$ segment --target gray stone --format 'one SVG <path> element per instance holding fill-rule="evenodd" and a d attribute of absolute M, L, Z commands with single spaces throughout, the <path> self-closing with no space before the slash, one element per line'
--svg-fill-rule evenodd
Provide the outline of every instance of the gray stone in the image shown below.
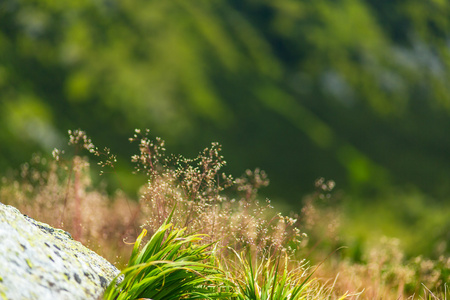
<path fill-rule="evenodd" d="M 112 264 L 71 238 L 70 234 L 62 230 L 53 228 L 46 224 L 34 220 L 20 213 L 16 208 L 0 203 L 0 299 L 20 300 L 25 299 L 61 299 L 74 300 L 99 299 L 106 287 L 119 272 Z"/>

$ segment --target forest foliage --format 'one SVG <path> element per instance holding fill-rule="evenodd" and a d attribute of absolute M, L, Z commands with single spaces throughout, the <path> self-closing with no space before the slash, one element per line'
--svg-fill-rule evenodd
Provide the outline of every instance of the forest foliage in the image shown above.
<path fill-rule="evenodd" d="M 411 184 L 439 196 L 448 191 L 449 167 L 447 129 L 450 124 L 450 4 L 446 1 L 433 0 L 393 1 L 343 0 L 298 1 L 294 0 L 266 1 L 142 1 L 70 1 L 63 4 L 56 1 L 6 0 L 0 4 L 0 112 L 2 168 L 23 162 L 38 148 L 49 150 L 62 143 L 67 129 L 81 126 L 97 139 L 108 142 L 113 137 L 125 138 L 133 128 L 147 127 L 176 147 L 192 152 L 214 139 L 225 145 L 235 170 L 257 165 L 266 169 L 284 196 L 304 190 L 319 176 L 333 178 L 343 187 L 359 188 L 364 185 L 379 187 L 389 183 Z M 127 149 L 117 149 L 123 156 Z"/>
<path fill-rule="evenodd" d="M 423 202 L 446 203 L 450 189 L 450 142 L 447 131 L 450 125 L 450 2 L 443 0 L 314 0 L 263 0 L 165 1 L 143 0 L 72 0 L 63 2 L 47 0 L 2 0 L 0 6 L 0 172 L 5 175 L 9 167 L 16 168 L 38 150 L 48 155 L 55 148 L 65 148 L 67 130 L 82 127 L 101 145 L 110 145 L 123 163 L 128 161 L 132 148 L 123 143 L 135 128 L 150 128 L 153 134 L 164 137 L 174 151 L 191 156 L 214 140 L 223 144 L 229 172 L 237 175 L 244 169 L 263 168 L 270 176 L 272 184 L 264 191 L 272 200 L 283 200 L 298 208 L 303 196 L 313 190 L 314 182 L 319 177 L 332 179 L 361 206 L 373 196 L 395 188 L 401 191 L 386 198 L 391 211 L 401 211 L 404 221 L 413 226 L 422 219 L 414 217 L 425 208 Z M 135 179 L 122 175 L 123 189 L 133 191 L 136 187 Z M 444 217 L 433 237 L 439 239 L 448 237 Z M 130 174 L 131 166 L 125 163 L 115 169 L 118 174 Z"/>

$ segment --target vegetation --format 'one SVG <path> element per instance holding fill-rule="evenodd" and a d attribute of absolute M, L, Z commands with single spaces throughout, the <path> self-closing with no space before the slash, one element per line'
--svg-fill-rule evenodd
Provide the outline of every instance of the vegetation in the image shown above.
<path fill-rule="evenodd" d="M 296 205 L 311 188 L 311 183 L 318 177 L 332 178 L 349 193 L 383 191 L 392 186 L 414 186 L 443 203 L 449 194 L 450 162 L 446 154 L 450 146 L 444 128 L 449 128 L 450 88 L 449 37 L 450 3 L 444 0 L 331 0 L 309 1 L 284 0 L 198 1 L 173 1 L 162 4 L 157 1 L 133 0 L 127 2 L 108 0 L 96 2 L 70 0 L 65 6 L 53 1 L 5 0 L 0 5 L 0 139 L 1 171 L 10 166 L 16 167 L 39 149 L 46 153 L 63 145 L 66 129 L 80 126 L 89 131 L 98 142 L 111 145 L 123 160 L 129 156 L 130 148 L 120 142 L 135 128 L 152 128 L 155 134 L 165 136 L 171 147 L 189 153 L 195 153 L 210 141 L 218 139 L 225 145 L 232 172 L 236 174 L 247 168 L 262 167 L 274 178 L 266 193 Z M 128 169 L 120 173 L 127 177 Z M 136 186 L 125 187 L 129 192 Z"/>
<path fill-rule="evenodd" d="M 104 295 L 104 299 L 136 299 L 140 298 L 157 299 L 204 299 L 225 298 L 233 295 L 229 292 L 221 292 L 219 288 L 229 289 L 224 275 L 213 265 L 202 263 L 213 255 L 207 251 L 208 245 L 195 245 L 196 241 L 202 240 L 199 235 L 185 235 L 183 229 L 175 229 L 171 230 L 172 224 L 166 224 L 171 218 L 171 215 L 162 226 L 157 230 L 146 244 L 143 249 L 139 251 L 141 240 L 146 234 L 146 229 L 141 233 L 134 246 L 128 265 L 116 279 L 111 282 Z"/>
<path fill-rule="evenodd" d="M 303 258 L 310 262 L 309 270 L 323 262 L 302 292 L 311 289 L 338 298 L 348 292 L 355 298 L 444 297 L 448 275 L 450 248 L 450 155 L 446 128 L 450 128 L 450 1 L 440 0 L 235 0 L 195 1 L 109 0 L 95 1 L 1 0 L 0 5 L 0 147 L 0 201 L 13 204 L 29 215 L 65 230 L 123 268 L 131 251 L 122 241 L 135 241 L 144 227 L 152 237 L 177 205 L 170 222 L 177 228 L 186 228 L 184 235 L 203 234 L 199 245 L 212 245 L 216 264 L 242 292 L 251 285 L 252 273 L 262 281 L 254 287 L 279 286 L 261 278 L 276 271 L 280 279 L 302 273 Z M 165 136 L 170 148 L 189 157 L 166 155 L 163 142 L 143 131 L 132 138 L 141 151 L 129 161 L 134 146 L 123 142 L 134 128 L 152 128 L 155 135 Z M 74 149 L 66 149 L 66 129 L 80 126 L 86 129 L 101 144 L 110 145 L 117 157 L 108 149 L 97 149 L 81 131 L 70 132 Z M 228 162 L 225 175 L 221 146 L 213 144 L 196 156 L 211 140 L 221 140 Z M 229 262 L 239 263 L 246 274 L 229 269 Z M 304 277 L 284 285 L 293 290 Z M 83 148 L 95 156 L 88 159 L 82 154 Z M 37 151 L 28 164 L 19 165 Z M 49 155 L 54 148 L 62 149 L 54 153 L 56 160 Z"/>
<path fill-rule="evenodd" d="M 110 196 L 101 186 L 94 186 L 90 179 L 89 164 L 79 151 L 84 149 L 91 153 L 106 173 L 116 168 L 116 158 L 109 149 L 99 150 L 82 130 L 70 131 L 70 142 L 79 154 L 65 161 L 66 154 L 55 149 L 52 162 L 35 155 L 29 164 L 24 164 L 16 177 L 3 177 L 0 195 L 3 203 L 14 205 L 30 216 L 73 233 L 74 238 L 83 242 L 124 270 L 105 292 L 104 299 L 134 299 L 139 298 L 162 299 L 357 299 L 447 299 L 450 276 L 450 259 L 443 251 L 438 259 L 431 259 L 423 256 L 407 257 L 401 251 L 398 240 L 385 238 L 371 248 L 358 247 L 339 233 L 338 227 L 341 217 L 332 203 L 334 182 L 321 179 L 316 181 L 317 191 L 306 199 L 301 214 L 288 216 L 276 212 L 269 202 L 260 201 L 258 190 L 268 184 L 267 176 L 262 170 L 246 171 L 244 176 L 235 179 L 221 172 L 225 162 L 219 145 L 214 143 L 192 159 L 177 155 L 166 155 L 163 140 L 150 138 L 148 131 L 137 131 L 130 141 L 138 143 L 139 153 L 131 157 L 137 171 L 145 175 L 138 202 L 118 191 Z M 125 241 L 136 240 L 132 248 Z M 149 239 L 145 240 L 147 231 Z"/>
<path fill-rule="evenodd" d="M 398 239 L 406 260 L 422 255 L 436 260 L 450 255 L 450 184 L 450 140 L 445 129 L 450 127 L 450 1 L 442 0 L 225 0 L 205 1 L 103 0 L 99 1 L 69 0 L 63 2 L 44 0 L 0 0 L 0 176 L 10 177 L 34 153 L 44 153 L 20 170 L 29 180 L 21 183 L 18 191 L 10 181 L 1 184 L 27 203 L 27 209 L 51 216 L 48 207 L 65 207 L 59 219 L 50 221 L 74 227 L 73 234 L 84 241 L 119 243 L 123 237 L 138 238 L 139 224 L 155 222 L 158 226 L 171 210 L 152 198 L 159 193 L 169 191 L 172 203 L 181 198 L 168 187 L 183 190 L 183 176 L 196 175 L 187 169 L 185 174 L 170 174 L 178 168 L 172 165 L 148 187 L 142 188 L 145 206 L 133 201 L 146 176 L 132 177 L 133 164 L 129 159 L 133 147 L 123 142 L 134 128 L 152 128 L 154 134 L 164 136 L 172 151 L 193 157 L 212 140 L 219 140 L 229 161 L 226 171 L 237 178 L 243 170 L 259 167 L 272 176 L 269 187 L 262 171 L 250 172 L 248 176 L 261 178 L 260 199 L 270 198 L 271 204 L 261 201 L 258 209 L 269 211 L 268 204 L 286 214 L 292 210 L 299 215 L 300 228 L 308 233 L 308 242 L 316 251 L 302 253 L 319 262 L 341 245 L 351 246 L 338 254 L 358 262 L 369 263 L 368 253 L 385 236 Z M 112 172 L 105 172 L 106 188 L 101 187 L 96 161 L 90 165 L 79 153 L 65 149 L 66 129 L 79 127 L 87 130 L 98 143 L 111 146 L 119 161 Z M 173 219 L 178 222 L 187 208 L 188 223 L 203 222 L 209 226 L 209 243 L 226 234 L 210 224 L 204 214 L 225 218 L 205 208 L 215 196 L 211 193 L 194 203 L 181 203 Z M 55 166 L 49 155 L 53 148 L 63 149 L 75 158 Z M 331 193 L 313 185 L 316 178 L 334 179 L 337 187 L 329 198 L 319 199 Z M 245 216 L 245 208 L 212 201 L 226 214 Z M 223 189 L 215 193 L 231 193 L 238 203 L 245 192 L 226 188 L 222 178 L 215 178 Z M 45 162 L 46 173 L 35 174 L 32 167 Z M 104 212 L 116 210 L 121 217 L 114 219 Z M 106 214 L 102 221 L 94 222 L 99 212 Z M 45 188 L 36 182 L 51 180 Z M 188 197 L 197 197 L 194 189 Z M 64 174 L 64 163 L 70 173 Z"/>

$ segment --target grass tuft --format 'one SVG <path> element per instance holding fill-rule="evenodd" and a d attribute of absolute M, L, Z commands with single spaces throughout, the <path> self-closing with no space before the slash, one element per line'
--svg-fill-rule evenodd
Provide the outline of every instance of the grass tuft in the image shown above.
<path fill-rule="evenodd" d="M 230 285 L 223 272 L 213 264 L 213 254 L 209 249 L 211 245 L 201 245 L 197 242 L 202 241 L 202 235 L 190 235 L 185 233 L 185 229 L 176 229 L 170 222 L 172 214 L 167 219 L 144 246 L 139 250 L 143 238 L 147 232 L 144 228 L 134 245 L 128 266 L 113 281 L 105 291 L 104 299 L 111 300 L 115 299 L 120 300 L 144 298 L 156 300 L 161 299 L 221 299 L 232 296 L 229 290 Z"/>

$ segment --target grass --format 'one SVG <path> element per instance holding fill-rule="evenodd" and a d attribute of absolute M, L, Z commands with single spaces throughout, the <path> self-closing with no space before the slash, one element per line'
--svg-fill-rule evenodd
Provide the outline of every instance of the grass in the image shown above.
<path fill-rule="evenodd" d="M 193 158 L 166 154 L 163 140 L 150 138 L 148 131 L 137 131 L 129 141 L 137 143 L 139 153 L 132 157 L 137 172 L 146 177 L 136 200 L 119 191 L 111 194 L 92 183 L 89 159 L 79 155 L 80 150 L 86 150 L 95 157 L 103 172 L 114 171 L 116 157 L 106 147 L 100 152 L 83 131 L 70 132 L 70 144 L 78 150 L 72 158 L 66 159 L 63 151 L 54 150 L 54 161 L 35 156 L 13 176 L 3 178 L 0 190 L 0 198 L 3 203 L 13 205 L 31 217 L 71 232 L 74 237 L 122 269 L 122 273 L 105 291 L 104 299 L 263 299 L 447 299 L 450 274 L 450 258 L 444 254 L 433 260 L 423 256 L 405 257 L 397 240 L 385 238 L 368 248 L 348 243 L 349 250 L 334 252 L 347 241 L 339 232 L 342 221 L 339 205 L 333 202 L 333 182 L 320 179 L 316 182 L 317 192 L 306 197 L 301 211 L 287 216 L 277 212 L 268 200 L 261 202 L 258 191 L 270 183 L 262 170 L 247 171 L 238 179 L 221 172 L 226 163 L 221 154 L 221 146 L 214 143 Z"/>
<path fill-rule="evenodd" d="M 199 245 L 198 241 L 202 239 L 201 235 L 186 235 L 184 229 L 174 229 L 170 223 L 171 215 L 168 218 L 154 234 L 141 250 L 139 250 L 141 242 L 147 231 L 144 229 L 135 243 L 128 265 L 109 286 L 105 291 L 104 299 L 110 300 L 115 299 L 119 300 L 143 298 L 156 300 L 161 299 L 222 299 L 232 296 L 230 285 L 225 276 L 210 260 L 214 258 L 213 253 L 207 250 L 210 245 Z"/>
<path fill-rule="evenodd" d="M 309 284 L 308 280 L 313 274 L 306 276 L 304 268 L 288 271 L 288 260 L 286 254 L 283 266 L 285 266 L 280 268 L 280 262 L 281 258 L 277 258 L 274 262 L 270 257 L 257 260 L 253 263 L 251 256 L 246 257 L 242 254 L 235 253 L 239 260 L 237 275 L 235 278 L 237 289 L 237 299 L 242 300 L 265 300 L 269 299 L 286 300 L 293 299 L 305 299 L 306 289 Z"/>

